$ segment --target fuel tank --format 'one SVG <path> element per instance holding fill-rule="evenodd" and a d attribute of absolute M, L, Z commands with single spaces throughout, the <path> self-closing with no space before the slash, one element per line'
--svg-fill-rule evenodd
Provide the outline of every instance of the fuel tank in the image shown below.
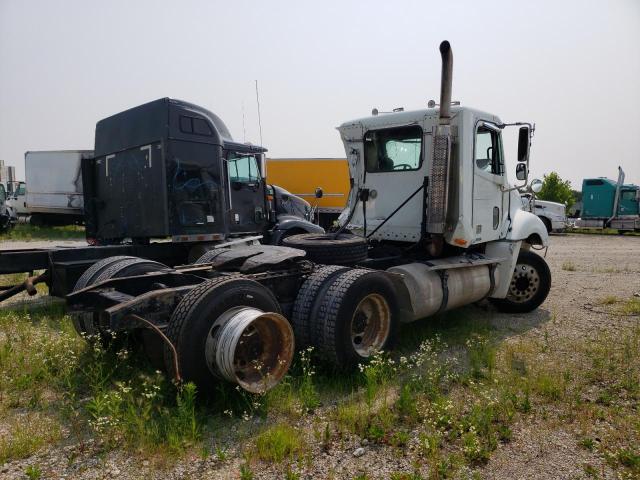
<path fill-rule="evenodd" d="M 461 267 L 457 264 L 453 264 L 455 268 L 446 268 L 446 261 L 433 261 L 430 265 L 422 263 L 413 263 L 391 267 L 388 272 L 401 276 L 401 282 L 405 287 L 401 295 L 401 321 L 410 322 L 442 312 L 456 308 L 481 300 L 490 294 L 495 285 L 499 283 L 498 269 L 493 268 L 491 264 L 470 265 Z"/>

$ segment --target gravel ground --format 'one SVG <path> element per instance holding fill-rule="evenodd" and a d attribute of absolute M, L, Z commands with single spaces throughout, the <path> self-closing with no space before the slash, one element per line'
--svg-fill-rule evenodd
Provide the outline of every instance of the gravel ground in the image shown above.
<path fill-rule="evenodd" d="M 569 339 L 597 335 L 604 331 L 614 333 L 638 321 L 638 317 L 622 317 L 586 311 L 584 305 L 610 295 L 626 299 L 640 292 L 640 237 L 580 235 L 555 235 L 546 256 L 552 272 L 553 284 L 549 297 L 538 311 L 525 315 L 511 315 L 499 314 L 488 308 L 466 307 L 471 315 L 486 316 L 507 342 L 546 337 Z M 90 443 L 83 445 L 72 445 L 44 450 L 30 458 L 8 463 L 0 467 L 0 477 L 10 479 L 24 478 L 25 466 L 36 464 L 42 469 L 43 478 L 81 478 L 86 479 L 119 478 L 156 478 L 161 479 L 194 478 L 239 479 L 239 468 L 242 461 L 239 447 L 230 445 L 228 459 L 222 462 L 211 455 L 205 459 L 195 456 L 167 462 L 162 468 L 122 451 L 96 455 L 94 446 Z M 588 478 L 582 466 L 587 462 L 598 467 L 599 475 L 608 478 L 615 478 L 598 454 L 578 447 L 575 432 L 560 421 L 552 422 L 526 416 L 525 422 L 514 423 L 512 441 L 500 446 L 491 459 L 479 472 L 481 478 L 500 479 L 555 479 Z M 370 478 L 388 478 L 393 471 L 412 471 L 409 461 L 389 447 L 365 445 L 363 456 L 354 456 L 354 451 L 362 445 L 354 439 L 323 453 L 318 447 L 313 447 L 311 459 L 304 463 L 302 478 L 353 478 L 366 469 Z M 253 467 L 254 479 L 283 478 L 283 473 L 273 466 L 260 463 Z M 562 269 L 570 261 L 576 270 Z M 28 242 L 30 248 L 39 242 Z"/>

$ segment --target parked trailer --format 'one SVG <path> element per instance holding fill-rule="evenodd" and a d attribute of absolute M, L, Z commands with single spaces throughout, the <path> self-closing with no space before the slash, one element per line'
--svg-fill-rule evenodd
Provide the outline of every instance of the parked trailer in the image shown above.
<path fill-rule="evenodd" d="M 346 206 L 350 189 L 349 176 L 349 170 L 346 158 L 267 158 L 267 177 L 269 182 L 282 186 L 294 194 L 308 200 L 313 206 L 314 216 L 322 227 L 330 228 Z"/>
<path fill-rule="evenodd" d="M 451 108 L 452 55 L 448 41 L 439 46 L 443 62 L 440 108 L 366 117 L 342 124 L 339 129 L 348 159 L 352 186 L 348 203 L 349 213 L 338 232 L 326 234 L 302 234 L 284 238 L 284 246 L 252 246 L 206 252 L 192 264 L 172 267 L 138 258 L 110 258 L 99 261 L 84 273 L 66 300 L 79 330 L 100 336 L 109 331 L 139 331 L 151 358 L 162 359 L 167 370 L 177 378 L 196 382 L 202 392 L 211 391 L 219 378 L 231 381 L 250 391 L 264 391 L 276 384 L 287 371 L 295 347 L 312 346 L 329 363 L 340 369 L 351 369 L 381 349 L 391 348 L 400 322 L 409 322 L 487 298 L 503 311 L 528 312 L 540 306 L 550 290 L 551 276 L 547 263 L 530 249 L 548 246 L 548 234 L 540 218 L 522 210 L 518 189 L 527 186 L 531 126 L 525 123 L 504 124 L 497 116 L 465 107 Z M 502 130 L 511 125 L 518 126 L 517 186 L 509 186 L 503 166 Z M 152 337 L 141 332 L 159 333 Z"/>
<path fill-rule="evenodd" d="M 67 150 L 65 151 L 29 151 L 25 153 L 26 207 L 32 225 L 40 226 L 45 225 L 58 225 L 81 224 L 84 218 L 83 213 L 83 194 L 81 168 L 82 159 L 93 157 L 93 152 L 89 150 Z"/>

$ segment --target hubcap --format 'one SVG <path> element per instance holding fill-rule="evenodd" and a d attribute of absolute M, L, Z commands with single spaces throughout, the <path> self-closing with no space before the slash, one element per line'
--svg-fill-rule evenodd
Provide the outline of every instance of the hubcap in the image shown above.
<path fill-rule="evenodd" d="M 360 301 L 354 312 L 351 323 L 351 336 L 353 348 L 362 357 L 368 357 L 375 352 L 381 349 L 385 344 L 390 334 L 391 320 L 391 310 L 385 298 L 377 293 L 373 293 L 366 296 Z"/>
<path fill-rule="evenodd" d="M 528 301 L 533 297 L 540 287 L 540 278 L 535 268 L 527 264 L 517 264 L 512 277 L 509 291 L 508 298 L 514 302 L 521 303 Z"/>

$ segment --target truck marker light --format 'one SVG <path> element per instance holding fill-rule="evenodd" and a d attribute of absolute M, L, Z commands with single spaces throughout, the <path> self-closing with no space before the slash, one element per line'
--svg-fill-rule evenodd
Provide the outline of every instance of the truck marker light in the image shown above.
<path fill-rule="evenodd" d="M 467 244 L 467 241 L 464 239 L 460 238 L 456 238 L 455 240 L 454 238 L 454 243 L 458 245 L 463 246 Z"/>

